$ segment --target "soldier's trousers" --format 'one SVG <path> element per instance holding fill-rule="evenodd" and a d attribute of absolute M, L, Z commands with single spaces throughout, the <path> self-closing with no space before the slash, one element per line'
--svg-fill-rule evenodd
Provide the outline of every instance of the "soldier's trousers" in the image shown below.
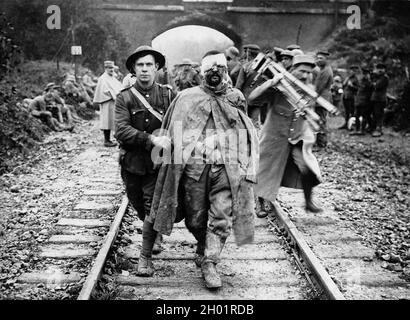
<path fill-rule="evenodd" d="M 184 174 L 181 181 L 181 186 L 184 192 L 184 202 L 186 215 L 185 219 L 185 223 L 188 229 L 194 236 L 198 242 L 197 253 L 204 256 L 204 262 L 211 262 L 218 263 L 220 260 L 220 254 L 225 242 L 231 231 L 232 227 L 232 195 L 229 180 L 224 165 L 207 165 L 198 182 Z"/>
<path fill-rule="evenodd" d="M 365 127 L 367 126 L 371 127 L 371 122 L 372 124 L 371 117 L 371 106 L 369 102 L 368 103 L 364 103 L 360 104 L 355 107 L 356 129 L 358 131 L 364 131 Z M 362 117 L 362 124 L 360 121 L 360 117 Z"/>
<path fill-rule="evenodd" d="M 372 101 L 372 113 L 373 117 L 372 130 L 377 129 L 381 131 L 382 131 L 383 122 L 384 116 L 384 109 L 386 106 L 386 102 L 382 101 Z"/>
<path fill-rule="evenodd" d="M 317 134 L 317 138 L 316 142 L 319 147 L 325 147 L 327 144 L 327 135 L 328 131 L 327 122 L 327 117 L 328 111 L 325 109 L 319 106 L 315 107 L 315 111 L 318 115 L 320 118 L 320 130 Z"/>
<path fill-rule="evenodd" d="M 157 177 L 157 173 L 153 173 L 144 175 L 137 175 L 129 172 L 121 167 L 121 176 L 124 183 L 127 196 L 130 202 L 138 214 L 138 217 L 143 221 L 150 211 L 151 206 Z"/>
<path fill-rule="evenodd" d="M 354 99 L 345 99 L 344 97 L 343 102 L 343 104 L 345 112 L 345 116 L 346 126 L 348 122 L 348 121 L 354 114 L 355 109 L 354 108 Z"/>

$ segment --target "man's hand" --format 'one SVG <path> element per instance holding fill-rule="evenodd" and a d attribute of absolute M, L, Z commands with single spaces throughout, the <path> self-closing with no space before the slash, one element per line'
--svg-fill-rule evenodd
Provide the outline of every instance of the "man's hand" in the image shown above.
<path fill-rule="evenodd" d="M 281 73 L 279 73 L 275 75 L 272 79 L 268 80 L 270 83 L 268 84 L 272 87 L 276 87 L 276 86 L 280 81 L 281 80 L 283 79 L 284 75 Z"/>
<path fill-rule="evenodd" d="M 157 147 L 168 150 L 171 149 L 171 141 L 169 137 L 165 136 L 156 137 L 152 135 L 151 134 L 150 138 L 153 144 Z"/>

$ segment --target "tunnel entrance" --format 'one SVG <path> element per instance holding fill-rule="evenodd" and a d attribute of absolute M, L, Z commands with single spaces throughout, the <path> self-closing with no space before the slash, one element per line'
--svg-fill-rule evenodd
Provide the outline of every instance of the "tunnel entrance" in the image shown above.
<path fill-rule="evenodd" d="M 207 51 L 214 50 L 218 50 L 223 51 L 230 46 L 234 46 L 234 41 L 218 30 L 208 27 L 200 25 L 183 25 L 168 30 L 156 36 L 152 41 L 152 47 L 165 55 L 167 59 L 168 67 L 178 64 L 185 58 L 187 58 L 200 63 L 202 57 Z"/>

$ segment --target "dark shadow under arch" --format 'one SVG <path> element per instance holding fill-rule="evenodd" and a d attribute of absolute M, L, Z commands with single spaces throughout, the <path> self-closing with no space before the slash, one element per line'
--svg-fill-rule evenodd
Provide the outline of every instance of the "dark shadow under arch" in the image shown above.
<path fill-rule="evenodd" d="M 186 25 L 197 25 L 211 28 L 216 30 L 222 33 L 232 40 L 236 47 L 240 48 L 242 44 L 242 40 L 240 35 L 229 25 L 227 25 L 224 21 L 199 12 L 197 12 L 184 16 L 175 18 L 167 23 L 166 26 L 156 33 L 152 38 L 152 40 L 168 30 L 178 27 Z"/>

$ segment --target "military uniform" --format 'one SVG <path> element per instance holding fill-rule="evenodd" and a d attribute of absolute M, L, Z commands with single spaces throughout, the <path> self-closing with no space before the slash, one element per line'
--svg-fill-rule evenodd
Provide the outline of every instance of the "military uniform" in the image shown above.
<path fill-rule="evenodd" d="M 250 95 L 250 103 L 260 104 L 264 102 L 268 103 L 268 112 L 260 136 L 260 159 L 257 177 L 258 182 L 255 188 L 255 194 L 259 197 L 274 203 L 281 186 L 292 188 L 303 189 L 306 202 L 306 209 L 316 213 L 322 210 L 312 203 L 312 189 L 321 182 L 321 175 L 318 162 L 312 151 L 316 139 L 314 131 L 303 117 L 296 113 L 292 104 L 285 95 L 276 88 L 266 86 L 266 84 L 262 84 L 260 88 L 255 89 L 255 92 Z M 299 64 L 307 64 L 313 67 L 314 61 L 311 56 L 299 55 L 294 58 L 293 64 L 294 68 Z"/>
<path fill-rule="evenodd" d="M 359 80 L 359 84 L 355 104 L 356 131 L 356 133 L 360 133 L 360 134 L 364 133 L 364 130 L 367 125 L 371 126 L 371 107 L 370 100 L 372 93 L 373 87 L 370 79 L 363 75 L 363 77 Z M 360 121 L 360 117 L 362 117 L 362 122 Z"/>
<path fill-rule="evenodd" d="M 121 175 L 124 181 L 128 197 L 131 203 L 137 211 L 140 218 L 144 221 L 145 215 L 149 213 L 157 172 L 151 159 L 151 151 L 153 145 L 149 137 L 153 132 L 161 127 L 161 123 L 142 103 L 131 91 L 132 86 L 122 90 L 117 97 L 115 107 L 115 119 L 116 129 L 115 137 L 120 143 L 120 155 Z M 136 82 L 134 86 L 145 98 L 155 110 L 161 114 L 165 113 L 175 95 L 170 86 L 154 83 L 150 88 L 146 89 L 141 88 Z"/>
<path fill-rule="evenodd" d="M 384 113 L 384 109 L 387 103 L 387 90 L 389 82 L 388 76 L 384 72 L 383 74 L 376 76 L 376 80 L 374 83 L 374 89 L 371 96 L 372 110 L 373 121 L 371 129 L 378 131 L 380 135 L 382 133 L 382 129 Z"/>
<path fill-rule="evenodd" d="M 332 101 L 331 87 L 333 80 L 333 73 L 332 69 L 328 64 L 324 68 L 320 69 L 316 78 L 315 81 L 316 92 L 325 99 L 330 102 Z M 321 120 L 320 130 L 317 134 L 317 143 L 319 147 L 325 147 L 327 144 L 327 135 L 328 131 L 327 124 L 327 114 L 328 114 L 327 110 L 320 106 L 321 105 L 316 105 L 315 108 L 316 113 L 318 114 Z"/>
<path fill-rule="evenodd" d="M 354 109 L 355 97 L 357 93 L 358 89 L 358 85 L 359 85 L 357 76 L 354 74 L 345 79 L 343 83 L 343 88 L 344 92 L 343 97 L 343 102 L 345 113 L 345 124 L 346 128 L 349 118 L 353 116 L 354 112 Z"/>
<path fill-rule="evenodd" d="M 263 81 L 261 77 L 256 81 L 254 81 L 257 74 L 257 72 L 251 69 L 252 60 L 244 64 L 240 70 L 238 76 L 235 87 L 241 91 L 247 100 L 249 95 L 259 83 Z M 260 127 L 260 109 L 263 105 L 250 104 L 249 102 L 247 113 L 256 127 Z"/>

